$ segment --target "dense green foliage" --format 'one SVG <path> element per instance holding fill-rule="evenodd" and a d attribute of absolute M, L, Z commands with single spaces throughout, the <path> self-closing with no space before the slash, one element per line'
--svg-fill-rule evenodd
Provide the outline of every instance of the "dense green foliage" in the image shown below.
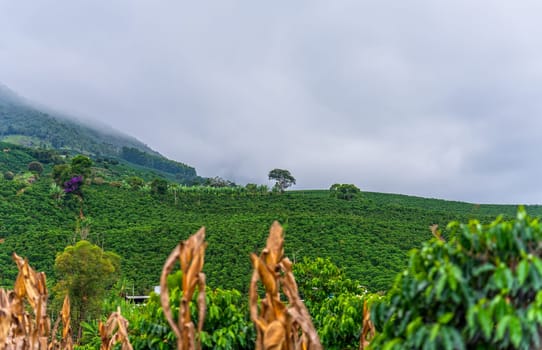
<path fill-rule="evenodd" d="M 249 318 L 248 303 L 247 297 L 236 290 L 212 289 L 206 287 L 206 302 L 207 310 L 203 330 L 200 334 L 202 349 L 254 349 L 255 330 Z M 136 305 L 124 302 L 116 298 L 106 301 L 105 315 L 116 310 L 117 305 L 121 306 L 123 315 L 129 322 L 129 336 L 134 349 L 147 349 L 151 350 L 176 349 L 176 343 L 175 336 L 164 316 L 158 295 L 151 293 L 150 299 L 144 305 Z M 181 273 L 179 271 L 169 276 L 168 281 L 170 297 L 170 303 L 173 313 L 177 317 L 182 292 L 180 286 Z M 99 348 L 100 340 L 97 328 L 97 322 L 93 321 L 84 324 L 82 344 L 94 348 Z M 198 319 L 195 303 L 196 293 L 191 310 L 192 319 L 197 325 Z"/>
<path fill-rule="evenodd" d="M 352 184 L 333 184 L 330 188 L 330 194 L 334 197 L 345 200 L 351 200 L 358 196 L 361 192 L 359 188 Z"/>
<path fill-rule="evenodd" d="M 54 268 L 59 279 L 54 289 L 58 301 L 62 300 L 64 295 L 68 294 L 71 302 L 71 313 L 75 328 L 77 329 L 81 321 L 86 321 L 97 318 L 100 314 L 102 302 L 104 298 L 107 294 L 107 290 L 113 285 L 120 275 L 120 258 L 117 254 L 109 252 L 105 252 L 99 247 L 85 240 L 81 240 L 72 246 L 67 246 L 64 251 L 56 256 Z"/>
<path fill-rule="evenodd" d="M 312 260 L 304 258 L 302 262 L 294 263 L 294 274 L 300 291 L 300 295 L 308 309 L 323 345 L 325 349 L 357 349 L 362 323 L 363 311 L 363 304 L 365 300 L 371 301 L 380 298 L 376 295 L 371 294 L 356 281 L 347 278 L 341 269 L 332 263 L 330 259 L 317 258 Z"/>
<path fill-rule="evenodd" d="M 480 348 L 503 349 L 526 349 L 541 348 L 542 316 L 542 256 L 540 249 L 542 242 L 542 225 L 538 220 L 528 217 L 524 210 L 520 209 L 515 220 L 505 221 L 500 218 L 486 226 L 473 219 L 467 224 L 452 223 L 448 226 L 446 239 L 435 238 L 424 244 L 422 248 L 411 253 L 408 269 L 400 275 L 388 296 L 388 301 L 374 308 L 374 317 L 382 332 L 372 344 L 374 349 L 406 349 L 419 348 L 430 349 L 461 349 Z"/>
<path fill-rule="evenodd" d="M 207 225 L 209 247 L 205 270 L 213 287 L 246 290 L 250 268 L 249 253 L 257 250 L 265 239 L 268 227 L 277 218 L 286 228 L 286 253 L 291 257 L 326 257 L 343 269 L 348 278 L 358 280 L 371 291 L 387 290 L 391 285 L 395 274 L 406 267 L 408 250 L 419 246 L 431 236 L 427 226 L 434 224 L 446 225 L 451 220 L 466 220 L 477 217 L 483 222 L 488 222 L 499 213 L 513 215 L 515 206 L 474 205 L 463 203 L 366 192 L 350 201 L 330 197 L 327 191 L 289 191 L 281 195 L 270 194 L 265 186 L 229 187 L 192 187 L 169 185 L 166 193 L 153 196 L 147 173 L 111 171 L 119 165 L 96 163 L 92 169 L 92 182 L 83 189 L 84 201 L 70 195 L 65 196 L 51 185 L 51 164 L 45 164 L 44 174 L 31 185 L 27 180 L 27 167 L 35 158 L 16 147 L 9 152 L 0 154 L 6 162 L 0 162 L 5 171 L 12 170 L 16 175 L 13 181 L 0 180 L 0 237 L 5 238 L 5 243 L 0 246 L 1 281 L 2 285 L 11 285 L 16 273 L 8 256 L 14 250 L 30 259 L 40 270 L 44 270 L 53 279 L 54 254 L 73 242 L 80 211 L 93 219 L 88 239 L 108 250 L 116 251 L 123 259 L 124 275 L 140 294 L 149 290 L 156 284 L 164 258 L 178 241 L 187 237 L 201 226 Z M 529 211 L 534 214 L 542 212 L 541 207 L 530 207 Z"/>
<path fill-rule="evenodd" d="M 170 160 L 163 157 L 147 153 L 132 147 L 123 147 L 120 154 L 121 158 L 129 162 L 142 166 L 173 174 L 188 179 L 196 178 L 196 173 L 195 169 L 185 164 Z"/>
<path fill-rule="evenodd" d="M 206 296 L 207 311 L 203 331 L 200 335 L 202 349 L 253 349 L 255 336 L 254 328 L 249 318 L 247 299 L 238 290 L 206 289 Z M 147 304 L 142 307 L 138 307 L 137 313 L 131 314 L 128 319 L 133 326 L 130 332 L 131 341 L 135 349 L 175 349 L 175 337 L 163 315 L 158 296 L 153 294 Z M 170 303 L 174 312 L 178 312 L 181 293 L 180 283 L 176 283 L 170 290 Z M 197 325 L 198 318 L 194 302 L 191 306 L 192 318 Z"/>
<path fill-rule="evenodd" d="M 328 259 L 318 258 L 314 260 L 306 259 L 294 265 L 296 278 L 300 292 L 308 308 L 325 349 L 357 349 L 362 320 L 363 301 L 378 299 L 379 296 L 368 294 L 367 291 L 348 278 Z M 248 297 L 235 290 L 214 289 L 206 288 L 207 314 L 205 320 L 203 331 L 200 335 L 203 349 L 254 349 L 255 329 L 249 318 Z M 135 305 L 116 300 L 109 300 L 105 303 L 110 307 L 105 311 L 114 311 L 117 305 L 122 305 L 122 313 L 130 322 L 129 335 L 134 349 L 175 349 L 175 337 L 164 317 L 158 296 L 153 293 L 145 305 Z M 181 294 L 180 287 L 180 271 L 168 277 L 171 304 L 174 315 L 178 313 Z M 91 322 L 84 325 L 83 344 L 98 346 L 99 340 L 96 322 Z M 192 320 L 198 321 L 195 298 L 191 307 Z"/>
<path fill-rule="evenodd" d="M 35 151 L 37 151 L 7 143 L 0 142 L 0 172 L 10 171 L 15 173 L 19 172 L 26 171 L 30 162 L 37 161 L 47 163 L 41 160 L 36 157 Z"/>

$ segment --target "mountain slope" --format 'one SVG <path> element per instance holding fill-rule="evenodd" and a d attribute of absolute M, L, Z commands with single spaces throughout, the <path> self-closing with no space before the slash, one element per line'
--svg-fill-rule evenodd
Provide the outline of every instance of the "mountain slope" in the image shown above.
<path fill-rule="evenodd" d="M 181 181 L 188 182 L 198 178 L 195 169 L 185 164 L 167 159 L 143 143 L 132 137 L 124 135 L 111 129 L 93 127 L 55 112 L 47 112 L 42 108 L 36 107 L 19 96 L 8 88 L 0 84 L 0 140 L 30 147 L 60 150 L 71 153 L 81 153 L 97 158 L 120 158 L 134 164 L 167 173 Z"/>

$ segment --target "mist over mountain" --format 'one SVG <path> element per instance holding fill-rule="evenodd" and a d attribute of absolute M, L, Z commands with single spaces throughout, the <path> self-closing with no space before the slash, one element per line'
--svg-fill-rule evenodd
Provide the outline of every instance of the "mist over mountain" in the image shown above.
<path fill-rule="evenodd" d="M 126 135 L 106 125 L 81 119 L 28 101 L 6 86 L 0 83 L 0 140 L 29 147 L 52 149 L 74 154 L 79 153 L 94 157 L 105 157 L 122 159 L 133 164 L 153 169 L 173 175 L 182 180 L 197 178 L 195 169 L 185 164 L 168 159 L 142 142 L 131 136 Z"/>
<path fill-rule="evenodd" d="M 23 106 L 27 104 L 27 102 L 21 97 L 7 86 L 0 82 L 0 105 L 16 105 Z"/>

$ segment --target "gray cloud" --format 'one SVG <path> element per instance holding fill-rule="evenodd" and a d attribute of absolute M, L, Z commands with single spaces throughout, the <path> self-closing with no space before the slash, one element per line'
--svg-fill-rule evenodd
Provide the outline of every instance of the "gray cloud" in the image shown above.
<path fill-rule="evenodd" d="M 266 172 L 275 167 L 289 168 L 298 180 L 298 188 L 326 188 L 334 182 L 354 183 L 365 190 L 394 192 L 477 202 L 542 203 L 542 190 L 537 185 L 542 171 L 538 161 L 542 105 L 542 28 L 539 24 L 540 2 L 534 1 L 513 2 L 502 0 L 438 2 L 423 0 L 405 2 L 313 1 L 258 3 L 247 1 L 222 1 L 211 4 L 173 1 L 77 1 L 55 0 L 32 2 L 3 0 L 0 5 L 0 80 L 29 99 L 109 124 L 118 129 L 135 136 L 167 156 L 191 164 L 204 176 L 222 175 L 241 183 L 250 182 L 267 183 Z"/>

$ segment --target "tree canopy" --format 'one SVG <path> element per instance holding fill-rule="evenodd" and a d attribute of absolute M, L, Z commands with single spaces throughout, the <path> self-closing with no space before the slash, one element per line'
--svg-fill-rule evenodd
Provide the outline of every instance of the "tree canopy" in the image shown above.
<path fill-rule="evenodd" d="M 360 189 L 356 186 L 352 184 L 333 184 L 330 188 L 330 192 L 332 196 L 337 198 L 340 199 L 347 200 L 351 200 L 357 197 L 357 196 L 360 192 Z"/>
<path fill-rule="evenodd" d="M 108 289 L 112 286 L 119 276 L 120 272 L 120 258 L 117 254 L 110 252 L 105 252 L 99 247 L 85 240 L 81 240 L 72 246 L 67 246 L 62 253 L 58 254 L 55 260 L 55 271 L 58 281 L 55 287 L 57 294 L 63 297 L 66 293 L 70 296 L 73 319 L 78 327 L 80 322 L 95 318 L 99 315 L 102 301 L 105 296 Z"/>
<path fill-rule="evenodd" d="M 269 172 L 268 176 L 269 180 L 277 181 L 276 182 L 273 188 L 281 192 L 284 192 L 286 188 L 296 184 L 296 180 L 291 174 L 289 170 L 283 169 L 274 169 Z"/>

